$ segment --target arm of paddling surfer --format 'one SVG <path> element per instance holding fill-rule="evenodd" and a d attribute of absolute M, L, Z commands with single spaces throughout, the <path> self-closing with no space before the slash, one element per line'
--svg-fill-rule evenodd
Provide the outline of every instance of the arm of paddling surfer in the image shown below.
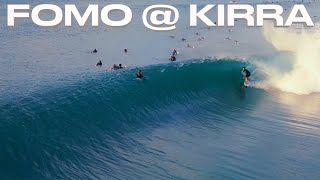
<path fill-rule="evenodd" d="M 251 75 L 250 71 L 249 71 L 244 67 L 243 66 L 242 71 L 245 75 L 244 78 L 246 83 L 249 83 L 249 78 Z"/>

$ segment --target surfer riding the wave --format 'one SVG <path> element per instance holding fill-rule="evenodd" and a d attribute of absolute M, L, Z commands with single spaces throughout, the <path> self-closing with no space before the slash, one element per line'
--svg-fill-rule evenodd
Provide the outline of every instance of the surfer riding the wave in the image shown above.
<path fill-rule="evenodd" d="M 242 68 L 242 72 L 244 75 L 245 83 L 248 84 L 249 82 L 249 78 L 251 75 L 250 71 L 249 71 L 244 67 Z"/>

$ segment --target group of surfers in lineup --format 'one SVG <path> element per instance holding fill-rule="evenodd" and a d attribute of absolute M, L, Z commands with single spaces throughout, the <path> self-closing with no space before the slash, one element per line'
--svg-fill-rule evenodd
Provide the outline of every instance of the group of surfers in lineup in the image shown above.
<path fill-rule="evenodd" d="M 249 84 L 249 77 L 251 76 L 251 72 L 244 67 L 243 67 L 241 72 L 245 75 L 244 76 L 245 84 Z M 178 52 L 176 48 L 174 48 L 172 53 L 169 59 L 171 61 L 176 61 L 176 55 L 178 55 Z M 121 64 L 117 65 L 115 63 L 111 69 L 114 70 L 119 70 L 124 68 Z M 144 76 L 142 75 L 142 71 L 143 70 L 139 69 L 138 70 L 136 73 L 136 77 L 139 78 L 144 79 Z M 102 64 L 101 60 L 95 65 L 98 66 L 102 66 Z M 97 49 L 95 49 L 90 53 L 96 53 L 98 52 Z M 128 53 L 128 49 L 126 47 L 124 50 L 124 53 Z"/>
<path fill-rule="evenodd" d="M 178 53 L 176 48 L 175 47 L 169 59 L 171 61 L 176 61 L 176 57 L 175 57 Z M 123 64 L 116 65 L 115 63 L 111 69 L 112 70 L 118 70 L 123 69 L 125 68 L 121 65 Z M 142 75 L 142 71 L 143 70 L 139 69 L 138 70 L 136 73 L 137 78 L 141 78 L 144 79 L 144 76 Z M 100 66 L 101 67 L 103 65 L 101 59 L 96 65 L 96 66 Z M 98 52 L 97 49 L 93 49 L 95 50 L 91 51 L 91 53 L 96 53 Z M 124 53 L 128 53 L 128 49 L 126 47 L 124 50 Z"/>

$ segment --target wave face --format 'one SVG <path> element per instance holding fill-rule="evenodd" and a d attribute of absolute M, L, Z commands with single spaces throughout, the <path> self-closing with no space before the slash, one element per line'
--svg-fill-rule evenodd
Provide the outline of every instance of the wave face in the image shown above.
<path fill-rule="evenodd" d="M 319 112 L 311 107 L 319 107 L 320 97 L 315 95 L 300 97 L 293 94 L 285 94 L 275 91 L 266 91 L 252 87 L 246 89 L 242 87 L 243 81 L 240 71 L 242 66 L 249 66 L 245 62 L 225 59 L 226 60 L 197 60 L 165 65 L 154 65 L 143 68 L 143 73 L 148 79 L 143 81 L 134 78 L 135 69 L 105 73 L 96 73 L 79 76 L 69 77 L 68 83 L 50 85 L 50 87 L 25 96 L 11 99 L 7 104 L 4 100 L 0 105 L 0 162 L 0 174 L 3 179 L 63 179 L 67 178 L 76 179 L 142 179 L 194 178 L 199 179 L 246 179 L 250 178 L 259 179 L 299 179 L 307 174 L 311 178 L 319 177 L 319 153 L 320 142 L 319 137 L 320 119 Z M 255 67 L 251 65 L 254 81 L 263 81 L 264 77 L 257 75 Z M 310 161 L 302 154 L 308 154 Z"/>

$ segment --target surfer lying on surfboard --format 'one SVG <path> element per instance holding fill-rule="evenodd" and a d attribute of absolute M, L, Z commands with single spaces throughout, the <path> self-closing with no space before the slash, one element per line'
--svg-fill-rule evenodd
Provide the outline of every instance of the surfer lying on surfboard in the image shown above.
<path fill-rule="evenodd" d="M 244 75 L 245 83 L 248 84 L 249 82 L 249 78 L 251 75 L 250 71 L 249 71 L 244 67 L 242 68 L 242 72 Z"/>
<path fill-rule="evenodd" d="M 119 64 L 119 65 L 118 67 L 115 63 L 111 69 L 112 70 L 117 70 L 125 68 L 121 65 L 123 64 Z"/>

